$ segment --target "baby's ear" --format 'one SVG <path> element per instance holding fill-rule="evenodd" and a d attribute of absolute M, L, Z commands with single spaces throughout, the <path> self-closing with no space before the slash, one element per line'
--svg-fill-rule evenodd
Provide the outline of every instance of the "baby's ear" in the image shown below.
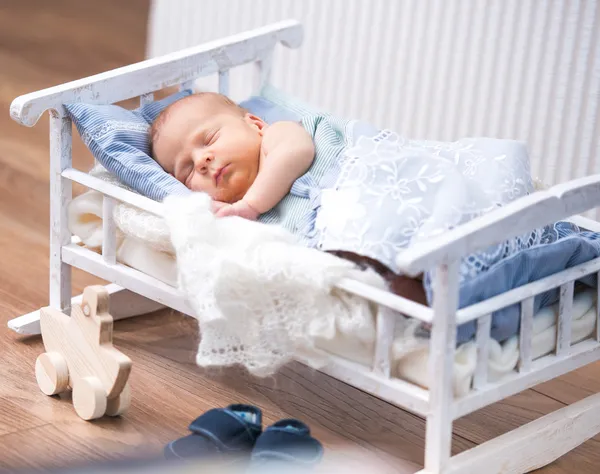
<path fill-rule="evenodd" d="M 263 135 L 263 131 L 266 126 L 266 124 L 263 120 L 256 116 L 252 114 L 248 113 L 246 113 L 244 117 L 244 119 L 250 126 L 255 127 L 258 131 L 260 135 Z"/>

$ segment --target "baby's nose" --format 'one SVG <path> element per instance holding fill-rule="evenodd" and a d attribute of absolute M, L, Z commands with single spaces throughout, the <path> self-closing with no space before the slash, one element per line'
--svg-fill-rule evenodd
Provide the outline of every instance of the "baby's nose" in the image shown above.
<path fill-rule="evenodd" d="M 197 167 L 201 167 L 199 168 L 205 167 L 214 160 L 214 157 L 209 153 L 195 153 L 193 159 L 194 157 L 194 165 Z"/>

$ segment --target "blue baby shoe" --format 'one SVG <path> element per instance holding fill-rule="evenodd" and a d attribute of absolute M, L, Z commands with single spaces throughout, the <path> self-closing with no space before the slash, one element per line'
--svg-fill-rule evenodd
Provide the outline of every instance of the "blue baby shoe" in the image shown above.
<path fill-rule="evenodd" d="M 284 467 L 287 471 L 303 471 L 311 469 L 319 463 L 323 455 L 323 448 L 321 443 L 311 436 L 309 427 L 297 419 L 283 419 L 266 428 L 257 440 L 252 451 L 250 465 L 250 472 L 271 472 L 271 468 L 276 472 Z"/>
<path fill-rule="evenodd" d="M 232 460 L 248 459 L 253 448 L 262 431 L 262 413 L 260 409 L 252 405 L 234 404 L 224 408 L 211 409 L 194 420 L 188 427 L 191 434 L 171 442 L 164 449 L 164 454 L 167 459 L 176 460 L 223 460 L 228 458 Z"/>

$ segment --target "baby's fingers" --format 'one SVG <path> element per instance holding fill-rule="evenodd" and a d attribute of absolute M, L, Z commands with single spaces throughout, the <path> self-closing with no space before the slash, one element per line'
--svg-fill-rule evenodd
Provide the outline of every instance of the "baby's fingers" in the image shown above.
<path fill-rule="evenodd" d="M 215 214 L 216 217 L 223 217 L 237 215 L 236 209 L 231 205 L 227 204 L 219 209 L 218 210 Z"/>
<path fill-rule="evenodd" d="M 213 212 L 214 213 L 218 212 L 221 209 L 226 207 L 230 207 L 231 205 L 227 203 L 219 201 L 212 201 L 211 207 Z"/>

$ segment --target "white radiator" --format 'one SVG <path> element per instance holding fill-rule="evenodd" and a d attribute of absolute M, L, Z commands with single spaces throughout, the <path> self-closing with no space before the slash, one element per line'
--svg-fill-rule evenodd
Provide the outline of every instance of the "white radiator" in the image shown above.
<path fill-rule="evenodd" d="M 528 143 L 534 175 L 549 184 L 600 172 L 600 4 L 597 0 L 154 0 L 149 27 L 148 56 L 154 56 L 283 19 L 296 18 L 305 25 L 305 42 L 300 50 L 278 49 L 272 76 L 274 84 L 311 103 L 339 115 L 364 119 L 414 138 L 449 140 L 473 134 L 522 140 Z M 249 93 L 247 70 L 232 76 L 231 94 L 239 100 Z"/>

